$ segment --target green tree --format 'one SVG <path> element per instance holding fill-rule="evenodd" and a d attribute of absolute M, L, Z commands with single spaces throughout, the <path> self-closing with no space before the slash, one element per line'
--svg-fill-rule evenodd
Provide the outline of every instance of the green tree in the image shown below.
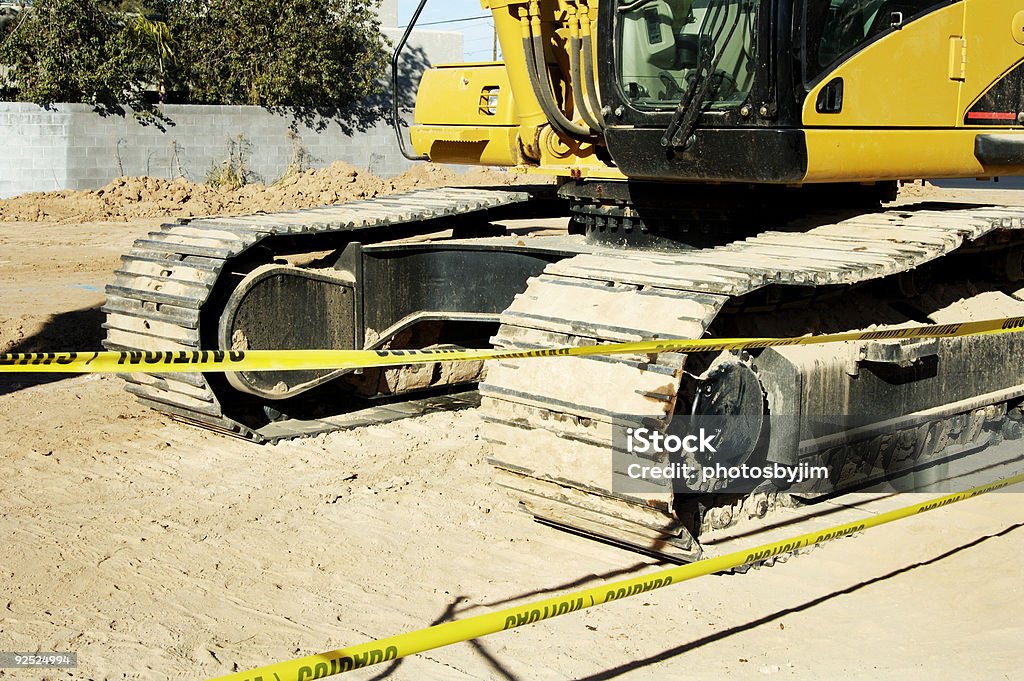
<path fill-rule="evenodd" d="M 386 43 L 380 33 L 375 0 L 179 0 L 168 7 L 168 22 L 177 45 L 172 76 L 192 103 L 259 105 L 273 109 L 288 107 L 305 123 L 344 116 L 349 108 L 365 97 L 379 91 L 387 58 Z"/>
<path fill-rule="evenodd" d="M 10 67 L 1 98 L 35 102 L 45 106 L 59 102 L 90 102 L 101 112 L 122 112 L 126 105 L 145 118 L 162 117 L 154 103 L 168 101 L 204 104 L 253 104 L 292 114 L 296 121 L 321 127 L 333 118 L 343 125 L 362 124 L 373 118 L 372 106 L 357 105 L 369 96 L 379 93 L 387 59 L 386 42 L 380 33 L 375 0 L 39 0 L 17 17 L 17 28 L 0 42 L 0 63 Z"/>
<path fill-rule="evenodd" d="M 0 43 L 16 28 L 21 7 L 4 6 L 0 8 Z"/>
<path fill-rule="evenodd" d="M 9 68 L 4 98 L 33 102 L 46 106 L 60 102 L 91 103 L 101 112 L 122 112 L 122 104 L 143 112 L 152 109 L 144 94 L 159 77 L 159 60 L 157 52 L 149 48 L 146 37 L 123 14 L 108 11 L 97 0 L 36 0 L 33 5 L 20 13 L 17 29 L 0 44 L 0 62 Z"/>

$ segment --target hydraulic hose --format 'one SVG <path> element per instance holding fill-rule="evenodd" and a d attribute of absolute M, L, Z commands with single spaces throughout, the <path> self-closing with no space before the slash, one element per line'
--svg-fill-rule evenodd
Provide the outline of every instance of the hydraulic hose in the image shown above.
<path fill-rule="evenodd" d="M 532 18 L 527 16 L 526 12 L 521 10 L 520 15 L 523 36 L 522 40 L 527 70 L 533 91 L 550 125 L 557 131 L 570 137 L 588 139 L 593 137 L 591 131 L 572 122 L 565 116 L 556 103 L 550 86 L 539 16 L 535 11 L 538 3 L 533 2 L 531 8 Z"/>
<path fill-rule="evenodd" d="M 600 131 L 605 130 L 606 124 L 602 111 L 602 106 L 599 99 L 595 74 L 592 38 L 590 30 L 590 21 L 586 6 L 583 6 L 580 15 L 581 32 L 582 38 L 583 70 L 585 89 L 589 108 L 596 120 Z"/>
<path fill-rule="evenodd" d="M 584 83 L 581 77 L 581 70 L 580 65 L 581 57 L 580 52 L 581 46 L 576 15 L 572 14 L 570 18 L 570 28 L 569 51 L 571 83 L 574 108 L 581 116 L 588 127 L 595 133 L 599 133 L 603 127 L 592 112 L 584 98 Z"/>

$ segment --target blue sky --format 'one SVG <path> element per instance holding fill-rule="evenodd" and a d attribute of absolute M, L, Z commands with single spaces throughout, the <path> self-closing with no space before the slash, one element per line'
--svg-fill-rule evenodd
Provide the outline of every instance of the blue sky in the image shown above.
<path fill-rule="evenodd" d="M 429 0 L 416 26 L 431 29 L 457 31 L 464 33 L 464 53 L 467 61 L 490 60 L 492 56 L 493 22 L 489 17 L 489 12 L 482 9 L 479 0 Z M 409 21 L 413 12 L 418 4 L 418 0 L 398 0 L 398 26 L 405 26 Z M 487 18 L 425 26 L 427 23 L 486 16 Z"/>

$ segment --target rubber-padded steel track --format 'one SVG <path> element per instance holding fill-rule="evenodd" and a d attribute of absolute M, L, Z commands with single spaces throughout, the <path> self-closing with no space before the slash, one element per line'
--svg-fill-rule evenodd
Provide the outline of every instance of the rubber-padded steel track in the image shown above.
<path fill-rule="evenodd" d="M 359 241 L 361 233 L 379 233 L 381 228 L 417 226 L 440 218 L 477 214 L 487 220 L 488 213 L 535 199 L 536 191 L 469 188 L 428 189 L 331 206 L 271 214 L 193 219 L 165 226 L 136 241 L 117 271 L 114 282 L 106 287 L 106 348 L 116 350 L 190 350 L 202 347 L 201 311 L 228 263 L 271 237 L 294 236 L 308 240 L 308 252 L 317 251 L 323 237 L 342 235 Z M 142 403 L 173 416 L 210 428 L 257 441 L 274 440 L 331 429 L 330 423 L 280 422 L 255 430 L 226 416 L 217 396 L 203 374 L 124 374 L 128 391 L 136 395 Z M 465 397 L 424 399 L 415 403 L 426 410 L 466 405 Z M 408 404 L 401 408 L 384 406 L 380 421 L 414 413 Z M 365 423 L 365 415 L 353 423 Z"/>
<path fill-rule="evenodd" d="M 814 286 L 855 284 L 915 269 L 995 230 L 1021 229 L 1024 210 L 1004 208 L 952 208 L 936 210 L 895 210 L 866 215 L 800 232 L 765 232 L 744 241 L 704 250 L 673 253 L 612 250 L 578 255 L 549 265 L 505 311 L 494 344 L 500 347 L 540 347 L 667 338 L 699 339 L 728 300 L 772 284 Z M 494 443 L 493 461 L 503 484 L 516 490 L 527 509 L 546 522 L 685 561 L 700 552 L 682 523 L 670 515 L 671 495 L 631 496 L 612 493 L 612 421 L 631 415 L 664 427 L 674 412 L 685 356 L 666 353 L 656 357 L 628 356 L 497 361 L 489 363 L 486 380 L 480 387 L 486 438 Z M 774 500 L 748 498 L 750 508 L 735 508 L 736 520 L 745 512 L 760 514 Z"/>

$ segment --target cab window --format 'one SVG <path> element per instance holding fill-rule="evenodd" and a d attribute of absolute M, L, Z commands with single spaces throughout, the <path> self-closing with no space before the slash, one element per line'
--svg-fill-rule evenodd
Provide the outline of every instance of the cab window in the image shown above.
<path fill-rule="evenodd" d="M 949 4 L 932 0 L 807 0 L 804 4 L 804 81 L 810 86 L 840 62 L 877 38 L 902 26 L 928 12 Z"/>

